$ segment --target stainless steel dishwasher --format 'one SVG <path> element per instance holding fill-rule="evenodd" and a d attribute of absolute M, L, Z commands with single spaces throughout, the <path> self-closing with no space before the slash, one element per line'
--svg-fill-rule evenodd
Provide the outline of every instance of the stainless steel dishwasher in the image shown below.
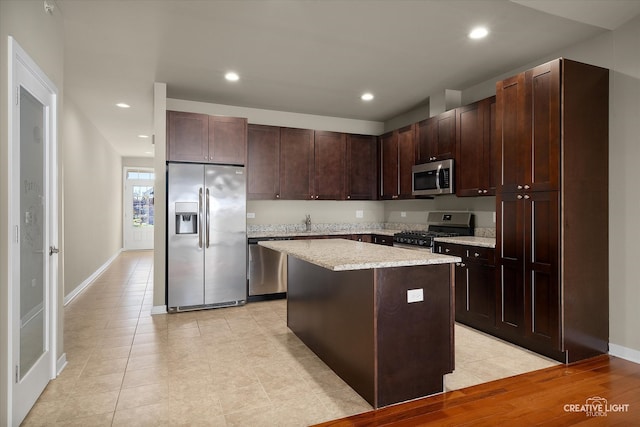
<path fill-rule="evenodd" d="M 272 237 L 274 238 L 252 238 L 248 239 L 249 262 L 248 263 L 248 293 L 249 299 L 256 299 L 285 297 L 287 289 L 287 255 L 258 245 L 258 241 L 273 240 L 290 240 L 290 238 Z"/>

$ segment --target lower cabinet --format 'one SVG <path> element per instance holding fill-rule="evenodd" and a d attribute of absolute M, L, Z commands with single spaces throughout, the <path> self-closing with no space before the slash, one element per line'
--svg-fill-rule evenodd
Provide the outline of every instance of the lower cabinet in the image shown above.
<path fill-rule="evenodd" d="M 434 252 L 449 255 L 462 257 L 462 262 L 456 264 L 455 273 L 455 320 L 474 328 L 494 335 L 496 328 L 495 318 L 496 308 L 495 267 L 494 263 L 495 255 L 495 250 L 491 248 L 436 242 L 434 246 Z"/>

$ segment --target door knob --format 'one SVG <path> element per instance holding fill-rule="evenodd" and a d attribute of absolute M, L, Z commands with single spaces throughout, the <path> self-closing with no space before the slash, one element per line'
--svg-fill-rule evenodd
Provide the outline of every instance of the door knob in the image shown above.
<path fill-rule="evenodd" d="M 54 253 L 55 254 L 59 253 L 59 249 L 58 248 L 54 246 L 50 246 L 49 250 L 49 254 L 51 257 Z"/>

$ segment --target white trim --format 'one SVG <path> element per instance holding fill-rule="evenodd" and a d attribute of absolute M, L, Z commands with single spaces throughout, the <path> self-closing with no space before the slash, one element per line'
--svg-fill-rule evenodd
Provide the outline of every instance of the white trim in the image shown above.
<path fill-rule="evenodd" d="M 630 348 L 615 344 L 609 343 L 609 354 L 613 356 L 617 357 L 636 363 L 640 364 L 640 350 Z"/>
<path fill-rule="evenodd" d="M 86 279 L 82 282 L 72 291 L 64 297 L 64 306 L 66 306 L 85 289 L 95 281 L 110 265 L 120 254 L 123 250 L 121 248 L 110 258 L 101 266 L 93 273 Z"/>
<path fill-rule="evenodd" d="M 153 315 L 166 314 L 167 312 L 166 304 L 161 306 L 153 306 L 151 311 L 151 315 Z"/>
<path fill-rule="evenodd" d="M 56 371 L 57 375 L 61 375 L 60 374 L 67 365 L 66 353 L 63 353 L 58 359 L 56 365 Z"/>

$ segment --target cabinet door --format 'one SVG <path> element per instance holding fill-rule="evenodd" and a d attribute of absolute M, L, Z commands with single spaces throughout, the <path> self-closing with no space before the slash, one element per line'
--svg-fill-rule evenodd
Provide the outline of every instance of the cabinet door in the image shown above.
<path fill-rule="evenodd" d="M 424 163 L 435 160 L 436 130 L 436 122 L 435 118 L 431 118 L 419 122 L 417 125 L 417 135 L 416 139 L 417 147 L 417 164 Z"/>
<path fill-rule="evenodd" d="M 280 161 L 280 127 L 256 125 L 248 124 L 247 161 L 247 199 L 253 199 L 262 200 L 276 199 L 280 198 L 280 169 L 279 165 Z"/>
<path fill-rule="evenodd" d="M 561 118 L 560 95 L 560 60 L 556 60 L 531 69 L 526 72 L 526 80 L 530 97 L 526 112 L 530 121 L 530 150 L 531 160 L 528 164 L 526 180 L 525 184 L 530 185 L 532 191 L 554 191 L 559 190 L 560 158 L 560 122 Z"/>
<path fill-rule="evenodd" d="M 314 172 L 313 168 L 314 156 L 314 139 L 313 130 L 286 128 L 281 128 L 280 141 L 280 194 L 282 199 L 311 199 L 312 193 Z"/>
<path fill-rule="evenodd" d="M 404 198 L 413 198 L 412 193 L 412 168 L 415 163 L 415 129 L 414 125 L 410 125 L 398 130 L 398 165 L 399 187 L 399 197 Z"/>
<path fill-rule="evenodd" d="M 560 245 L 559 224 L 559 192 L 533 192 L 523 197 L 525 225 L 524 238 L 525 315 L 526 321 L 526 338 L 555 350 L 560 350 L 560 297 L 559 274 L 559 249 Z"/>
<path fill-rule="evenodd" d="M 456 196 L 477 196 L 483 194 L 483 176 L 488 166 L 484 162 L 484 116 L 483 105 L 479 102 L 477 102 L 457 109 L 457 130 L 456 134 L 457 140 L 456 148 L 457 152 L 455 169 L 456 173 Z"/>
<path fill-rule="evenodd" d="M 342 133 L 322 131 L 316 131 L 314 138 L 314 191 L 313 196 L 315 199 L 334 200 L 341 200 L 345 199 L 346 147 L 346 135 Z"/>
<path fill-rule="evenodd" d="M 214 116 L 209 116 L 208 125 L 209 129 L 208 134 L 208 146 L 209 162 L 221 164 L 244 165 L 246 161 L 247 129 L 247 119 L 243 118 Z"/>
<path fill-rule="evenodd" d="M 497 169 L 496 162 L 499 158 L 494 141 L 495 133 L 495 97 L 491 97 L 457 109 L 456 128 L 456 195 L 463 196 L 495 195 L 496 177 Z"/>
<path fill-rule="evenodd" d="M 380 136 L 381 168 L 380 199 L 394 199 L 398 198 L 399 190 L 398 145 L 398 136 L 397 132 L 391 132 Z"/>
<path fill-rule="evenodd" d="M 375 137 L 364 135 L 347 135 L 346 179 L 346 198 L 349 200 L 376 200 L 377 178 L 377 142 Z"/>
<path fill-rule="evenodd" d="M 484 330 L 492 330 L 495 326 L 495 267 L 480 263 L 466 262 L 467 276 L 467 292 L 466 311 L 470 322 L 475 326 L 482 328 Z"/>
<path fill-rule="evenodd" d="M 436 143 L 434 156 L 439 160 L 454 158 L 455 154 L 456 130 L 456 110 L 454 109 L 436 116 L 436 135 L 437 139 Z"/>
<path fill-rule="evenodd" d="M 527 101 L 524 72 L 511 78 L 496 83 L 496 137 L 499 151 L 501 152 L 499 182 L 497 192 L 513 192 L 518 191 L 518 186 L 522 187 L 527 180 L 525 171 L 530 169 L 531 154 L 530 155 L 527 131 L 530 127 L 530 119 L 526 113 Z"/>
<path fill-rule="evenodd" d="M 167 111 L 167 145 L 168 149 L 167 158 L 168 161 L 193 162 L 201 163 L 208 162 L 208 124 L 209 116 L 204 114 L 172 111 Z"/>
<path fill-rule="evenodd" d="M 524 335 L 525 308 L 524 289 L 524 204 L 518 194 L 512 193 L 497 193 L 497 221 L 496 260 L 498 269 L 497 273 L 496 320 L 496 325 L 504 334 L 510 338 L 518 339 Z"/>

